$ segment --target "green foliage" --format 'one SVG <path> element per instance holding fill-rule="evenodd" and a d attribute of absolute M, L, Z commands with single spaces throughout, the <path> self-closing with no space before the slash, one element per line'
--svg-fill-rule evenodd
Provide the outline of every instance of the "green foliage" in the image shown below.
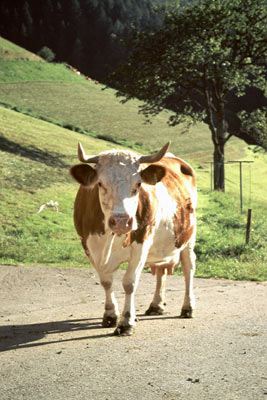
<path fill-rule="evenodd" d="M 214 148 L 214 188 L 224 191 L 224 146 L 231 136 L 240 134 L 240 122 L 232 109 L 234 105 L 232 99 L 234 92 L 238 96 L 244 95 L 247 87 L 265 90 L 267 42 L 267 10 L 265 0 L 256 1 L 252 0 L 202 0 L 188 4 L 186 7 L 175 8 L 167 11 L 163 27 L 159 29 L 142 32 L 134 31 L 127 45 L 131 53 L 128 60 L 124 63 L 111 75 L 109 83 L 118 89 L 117 94 L 124 102 L 136 97 L 143 101 L 140 110 L 148 120 L 168 108 L 171 112 L 167 123 L 173 126 L 183 123 L 194 123 L 198 121 L 205 121 L 209 127 Z M 252 135 L 253 140 L 257 140 L 257 135 Z M 249 136 L 250 130 L 246 131 Z"/>
<path fill-rule="evenodd" d="M 48 62 L 52 62 L 55 58 L 55 54 L 51 49 L 46 46 L 44 46 L 37 52 L 37 56 L 38 55 L 44 59 L 44 60 Z"/>
<path fill-rule="evenodd" d="M 184 8 L 178 8 L 166 14 L 164 26 L 158 30 L 147 32 L 133 32 L 131 39 L 128 44 L 131 51 L 131 55 L 127 63 L 123 64 L 111 78 L 111 82 L 119 88 L 118 95 L 123 97 L 127 100 L 134 97 L 142 99 L 145 103 L 140 110 L 147 116 L 157 114 L 167 107 L 174 111 L 168 120 L 172 126 L 188 120 L 188 117 L 194 121 L 207 117 L 209 123 L 217 126 L 220 108 L 227 99 L 227 94 L 235 88 L 241 96 L 248 84 L 264 89 L 264 73 L 265 69 L 264 60 L 266 56 L 266 39 L 267 30 L 266 25 L 263 21 L 267 19 L 267 12 L 264 0 L 257 1 L 249 0 L 219 0 L 213 1 L 203 0 L 197 3 L 193 3 Z M 208 116 L 213 112 L 217 118 L 217 122 Z"/>
<path fill-rule="evenodd" d="M 256 140 L 265 151 L 267 151 L 267 107 L 262 108 L 251 112 L 250 114 L 243 111 L 239 114 L 241 121 L 241 129 L 247 133 L 252 137 L 256 137 Z"/>

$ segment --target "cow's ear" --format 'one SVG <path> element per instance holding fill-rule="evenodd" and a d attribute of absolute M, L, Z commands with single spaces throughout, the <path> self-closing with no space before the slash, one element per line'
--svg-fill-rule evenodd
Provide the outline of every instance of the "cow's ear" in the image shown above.
<path fill-rule="evenodd" d="M 70 173 L 75 180 L 79 183 L 85 186 L 88 186 L 94 183 L 96 179 L 97 174 L 95 170 L 90 166 L 86 164 L 79 164 L 70 168 Z"/>
<path fill-rule="evenodd" d="M 161 166 L 157 165 L 151 165 L 141 171 L 141 175 L 143 182 L 149 184 L 154 185 L 158 182 L 165 176 L 166 172 L 165 168 Z"/>

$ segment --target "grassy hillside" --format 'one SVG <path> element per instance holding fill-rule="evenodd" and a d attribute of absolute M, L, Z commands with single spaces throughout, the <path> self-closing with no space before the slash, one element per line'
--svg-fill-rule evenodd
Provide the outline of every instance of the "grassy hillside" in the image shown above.
<path fill-rule="evenodd" d="M 158 149 L 168 140 L 173 140 L 171 151 L 192 162 L 196 168 L 199 191 L 197 255 L 198 259 L 197 276 L 266 280 L 267 252 L 265 242 L 267 233 L 265 192 L 267 171 L 266 157 L 261 155 L 255 156 L 243 143 L 236 139 L 229 143 L 228 152 L 231 158 L 254 159 L 253 167 L 244 166 L 243 174 L 244 210 L 249 206 L 253 208 L 253 219 L 250 245 L 244 246 L 246 215 L 240 215 L 239 204 L 239 169 L 234 165 L 226 166 L 226 195 L 218 193 L 209 194 L 210 183 L 209 166 L 204 162 L 211 159 L 211 144 L 205 125 L 196 126 L 189 135 L 177 135 L 179 129 L 166 127 L 166 115 L 159 116 L 152 125 L 143 125 L 143 119 L 137 114 L 138 101 L 121 106 L 111 90 L 102 91 L 101 86 L 77 76 L 61 65 L 55 65 L 37 61 L 14 61 L 10 60 L 1 60 L 2 81 L 0 85 L 0 101 L 15 109 L 74 128 L 78 126 L 85 131 L 87 135 L 64 129 L 56 125 L 0 106 L 0 187 L 0 262 L 14 264 L 87 266 L 88 262 L 83 253 L 73 226 L 72 216 L 73 204 L 78 185 L 69 178 L 68 169 L 71 164 L 78 162 L 76 152 L 78 140 L 82 142 L 87 152 L 93 154 L 114 147 L 112 140 L 128 144 L 142 151 Z M 47 209 L 38 214 L 40 206 L 51 200 L 59 202 L 59 210 Z M 98 139 L 94 136 L 107 137 L 110 141 Z"/>
<path fill-rule="evenodd" d="M 27 110 L 28 103 L 25 99 L 25 94 L 27 97 L 28 85 L 32 84 L 33 86 L 37 83 L 43 82 L 41 83 L 49 82 L 50 84 L 55 82 L 59 84 L 62 82 L 80 83 L 84 83 L 84 78 L 70 72 L 66 66 L 62 64 L 50 64 L 45 62 L 37 61 L 32 62 L 21 60 L 17 61 L 11 60 L 0 60 L 0 80 L 3 91 L 3 96 L 10 91 L 10 95 L 11 104 L 15 104 L 12 94 L 19 88 L 17 93 L 19 98 L 17 101 L 23 101 L 23 103 L 18 102 L 18 105 L 22 104 Z M 39 86 L 39 94 L 41 98 L 42 90 Z M 50 87 L 53 93 L 53 87 L 51 84 Z M 12 85 L 3 85 L 7 83 Z M 22 82 L 22 86 L 18 84 Z M 38 91 L 38 86 L 35 87 Z M 8 95 L 6 100 L 9 100 Z M 26 92 L 23 90 L 26 89 Z"/>
<path fill-rule="evenodd" d="M 43 59 L 35 54 L 28 51 L 5 39 L 1 37 L 0 38 L 0 60 L 11 60 L 13 61 L 17 60 L 34 61 L 43 61 Z"/>
<path fill-rule="evenodd" d="M 73 227 L 72 218 L 73 203 L 77 186 L 70 178 L 68 171 L 70 165 L 78 162 L 76 152 L 78 140 L 82 140 L 86 148 L 90 148 L 94 154 L 102 150 L 112 148 L 110 143 L 86 137 L 80 138 L 78 134 L 63 129 L 48 123 L 0 107 L 0 120 L 1 194 L 0 233 L 1 262 L 14 264 L 21 263 L 37 264 L 66 265 L 72 266 L 83 265 L 87 263 L 82 252 Z M 51 200 L 59 202 L 59 211 L 46 210 L 38 215 L 39 206 Z"/>
<path fill-rule="evenodd" d="M 204 161 L 211 160 L 212 146 L 209 130 L 205 124 L 200 124 L 191 128 L 189 133 L 183 134 L 185 127 L 167 127 L 167 112 L 155 117 L 152 124 L 145 124 L 143 116 L 138 114 L 140 102 L 136 100 L 122 105 L 112 89 L 103 90 L 103 86 L 92 81 L 88 82 L 83 76 L 78 76 L 61 64 L 55 64 L 5 60 L 0 58 L 0 104 L 15 107 L 21 111 L 62 125 L 77 128 L 81 131 L 85 131 L 89 134 L 121 143 L 140 150 L 153 151 L 161 146 L 168 140 L 172 141 L 172 152 L 182 157 L 192 160 Z M 243 156 L 245 144 L 237 139 L 233 139 L 228 146 L 227 157 L 231 159 L 238 154 Z"/>

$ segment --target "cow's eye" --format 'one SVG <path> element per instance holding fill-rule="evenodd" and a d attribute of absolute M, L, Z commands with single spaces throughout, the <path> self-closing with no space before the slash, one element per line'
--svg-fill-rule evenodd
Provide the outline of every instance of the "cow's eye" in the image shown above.
<path fill-rule="evenodd" d="M 101 189 L 105 194 L 107 191 L 107 189 L 105 185 L 100 181 L 98 181 L 97 184 L 100 190 Z"/>
<path fill-rule="evenodd" d="M 142 182 L 138 182 L 135 187 L 132 191 L 132 195 L 133 195 L 137 194 L 139 187 L 140 189 L 141 183 Z"/>

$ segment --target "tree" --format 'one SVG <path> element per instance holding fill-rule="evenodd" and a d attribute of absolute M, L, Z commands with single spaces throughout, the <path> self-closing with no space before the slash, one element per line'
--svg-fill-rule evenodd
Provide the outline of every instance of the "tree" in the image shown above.
<path fill-rule="evenodd" d="M 51 49 L 46 46 L 43 46 L 37 53 L 37 54 L 48 62 L 52 62 L 55 58 L 55 54 Z"/>
<path fill-rule="evenodd" d="M 250 136 L 250 137 L 255 138 L 256 142 L 267 152 L 267 107 L 263 107 L 254 111 L 250 113 L 246 113 L 245 111 L 241 111 L 239 116 L 241 121 L 241 129 L 240 127 L 241 132 L 244 132 Z"/>
<path fill-rule="evenodd" d="M 230 95 L 234 92 L 238 96 L 243 95 L 247 87 L 265 88 L 267 38 L 267 9 L 265 0 L 200 0 L 181 7 L 173 7 L 165 10 L 164 26 L 157 30 L 142 32 L 133 31 L 128 44 L 131 53 L 126 63 L 122 63 L 110 78 L 109 83 L 117 89 L 117 95 L 122 96 L 124 101 L 137 97 L 143 101 L 140 111 L 148 118 L 157 114 L 165 108 L 172 110 L 168 123 L 173 126 L 186 121 L 204 121 L 208 124 L 214 146 L 214 189 L 224 191 L 224 146 L 233 133 L 228 133 L 226 115 Z"/>
<path fill-rule="evenodd" d="M 33 19 L 32 19 L 30 7 L 27 1 L 26 1 L 23 6 L 23 19 L 26 26 L 27 31 L 27 35 L 30 35 L 32 31 L 33 27 Z"/>

